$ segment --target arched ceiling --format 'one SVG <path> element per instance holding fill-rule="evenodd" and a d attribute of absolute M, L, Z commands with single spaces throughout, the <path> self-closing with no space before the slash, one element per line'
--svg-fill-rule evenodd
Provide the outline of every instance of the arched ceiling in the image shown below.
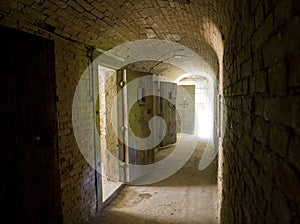
<path fill-rule="evenodd" d="M 225 32 L 227 28 L 227 24 L 222 20 L 226 19 L 223 11 L 223 0 L 155 0 L 151 1 L 147 0 L 78 0 L 74 1 L 34 0 L 6 0 L 1 2 L 1 6 L 4 16 L 11 16 L 25 21 L 48 30 L 66 38 L 91 45 L 103 52 L 116 46 L 131 41 L 145 39 L 157 39 L 173 41 L 186 47 L 197 53 L 207 66 L 204 70 L 211 70 L 216 76 L 219 73 L 223 55 L 223 43 L 224 35 L 221 34 L 220 29 Z M 165 62 L 164 67 L 164 72 L 169 73 L 180 74 L 179 70 L 173 66 L 167 66 Z M 137 64 L 146 70 L 150 68 L 151 63 L 147 62 Z M 156 68 L 160 73 L 163 64 Z"/>

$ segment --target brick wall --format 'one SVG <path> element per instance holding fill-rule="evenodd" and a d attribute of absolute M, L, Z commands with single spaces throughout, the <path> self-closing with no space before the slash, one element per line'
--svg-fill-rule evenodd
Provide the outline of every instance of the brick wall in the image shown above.
<path fill-rule="evenodd" d="M 228 8 L 231 24 L 225 43 L 224 62 L 224 93 L 228 118 L 226 132 L 223 145 L 224 156 L 223 179 L 223 201 L 221 213 L 221 223 L 300 223 L 300 200 L 298 192 L 300 188 L 299 141 L 300 141 L 299 124 L 300 101 L 299 68 L 300 41 L 299 2 L 290 0 L 274 1 L 245 1 L 232 1 Z"/>
<path fill-rule="evenodd" d="M 95 170 L 87 163 L 78 147 L 73 131 L 72 118 L 72 106 L 75 89 L 81 76 L 89 64 L 86 55 L 85 49 L 80 46 L 72 45 L 67 43 L 62 40 L 56 40 L 55 43 L 57 91 L 58 100 L 57 104 L 58 116 L 58 128 L 60 156 L 60 165 L 62 200 L 62 210 L 64 223 L 83 223 L 87 217 L 95 212 L 96 200 L 95 177 Z M 74 112 L 75 120 L 79 122 L 83 130 L 94 128 L 88 116 L 91 114 L 92 106 L 92 101 L 80 102 L 79 107 L 75 108 Z M 83 132 L 80 135 L 79 141 L 85 141 L 89 136 Z M 93 157 L 93 152 L 91 149 L 92 155 Z"/>

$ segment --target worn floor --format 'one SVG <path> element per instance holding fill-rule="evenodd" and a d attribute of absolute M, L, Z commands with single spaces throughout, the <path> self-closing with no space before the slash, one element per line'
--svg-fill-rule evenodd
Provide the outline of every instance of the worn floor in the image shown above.
<path fill-rule="evenodd" d="M 172 224 L 213 224 L 218 223 L 217 210 L 218 212 L 217 187 L 217 165 L 216 158 L 204 171 L 199 171 L 198 166 L 201 157 L 206 144 L 203 142 L 198 142 L 197 147 L 192 156 L 185 166 L 176 173 L 167 179 L 163 181 L 149 185 L 141 186 L 125 186 L 118 196 L 107 206 L 103 210 L 98 216 L 90 222 L 94 224 Z M 174 146 L 159 151 L 157 159 L 161 159 L 171 152 Z"/>

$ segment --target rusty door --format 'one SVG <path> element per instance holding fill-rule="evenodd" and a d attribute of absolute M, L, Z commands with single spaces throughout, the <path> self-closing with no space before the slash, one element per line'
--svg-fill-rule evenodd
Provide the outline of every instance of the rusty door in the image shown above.
<path fill-rule="evenodd" d="M 139 141 L 136 141 L 129 137 L 129 128 L 131 129 L 133 134 L 139 138 L 147 138 L 151 133 L 148 124 L 149 120 L 154 116 L 154 96 L 146 96 L 146 93 L 153 92 L 153 79 L 151 73 L 130 70 L 126 69 L 117 71 L 117 79 L 118 91 L 122 91 L 118 100 L 118 117 L 119 135 L 122 141 L 119 141 L 120 157 L 126 164 L 137 165 L 142 165 L 154 163 L 154 149 L 144 150 L 139 150 L 141 147 Z M 140 173 L 136 173 L 134 169 L 130 170 L 125 168 L 126 178 L 127 181 L 131 181 L 141 175 Z M 130 109 L 129 105 L 133 100 L 135 102 Z M 139 77 L 146 77 L 144 79 L 137 81 Z M 138 96 L 143 96 L 139 99 L 138 101 Z M 127 87 L 130 82 L 130 88 Z"/>
<path fill-rule="evenodd" d="M 161 143 L 162 148 L 163 147 L 172 144 L 176 143 L 176 105 L 177 85 L 176 83 L 166 82 L 160 82 L 160 112 L 161 116 L 165 121 L 167 125 L 166 135 Z"/>
<path fill-rule="evenodd" d="M 1 131 L 1 179 L 0 200 L 4 209 L 2 218 L 8 220 L 12 223 L 60 223 L 61 219 L 59 195 L 59 181 L 58 158 L 55 83 L 54 60 L 54 45 L 53 41 L 48 40 L 11 29 L 0 27 L 1 37 L 1 69 L 0 73 L 1 107 L 0 115 Z"/>

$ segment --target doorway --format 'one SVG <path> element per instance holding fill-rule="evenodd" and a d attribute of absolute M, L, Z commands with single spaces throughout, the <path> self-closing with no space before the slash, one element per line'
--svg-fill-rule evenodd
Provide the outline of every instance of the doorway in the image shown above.
<path fill-rule="evenodd" d="M 161 149 L 177 142 L 176 124 L 176 107 L 177 87 L 176 83 L 161 81 L 157 79 L 152 73 L 123 69 L 117 70 L 101 66 L 98 67 L 99 81 L 100 128 L 102 176 L 103 202 L 110 198 L 112 198 L 124 183 L 130 183 L 141 178 L 151 171 L 151 166 L 155 161 L 155 153 Z M 157 120 L 151 123 L 151 119 L 157 115 L 163 118 L 166 124 L 166 132 L 164 136 L 161 132 L 162 126 Z M 142 150 L 145 146 L 151 145 L 152 140 L 161 139 L 155 146 Z"/>
<path fill-rule="evenodd" d="M 211 81 L 203 77 L 199 77 L 198 79 L 191 79 L 185 78 L 179 81 L 178 85 L 183 88 L 178 88 L 178 99 L 177 103 L 178 105 L 178 109 L 183 111 L 189 116 L 182 118 L 185 125 L 182 126 L 182 132 L 187 133 L 197 133 L 199 138 L 208 142 L 214 142 L 215 135 L 213 115 L 214 111 L 214 97 L 212 93 L 213 91 Z M 190 95 L 192 102 L 190 102 L 182 97 L 181 91 L 186 91 Z"/>

